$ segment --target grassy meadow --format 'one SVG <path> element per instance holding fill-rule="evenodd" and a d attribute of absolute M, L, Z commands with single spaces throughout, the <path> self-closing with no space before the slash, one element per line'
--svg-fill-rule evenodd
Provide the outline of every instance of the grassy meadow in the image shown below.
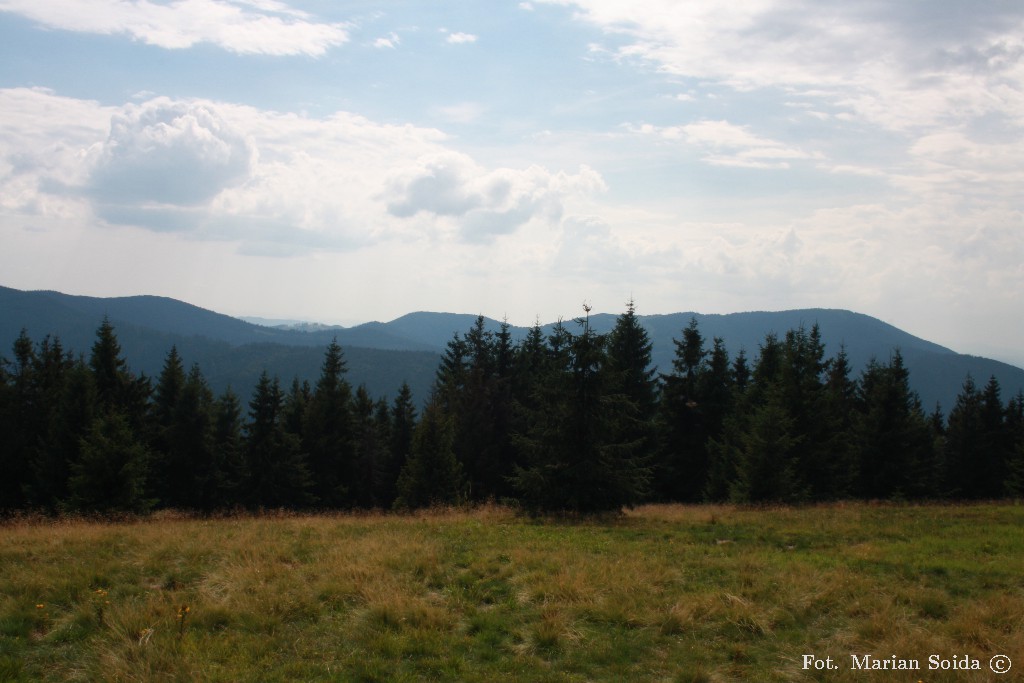
<path fill-rule="evenodd" d="M 746 509 L 723 506 L 648 506 L 602 520 L 532 520 L 498 507 L 415 515 L 274 516 L 192 519 L 163 516 L 125 522 L 22 520 L 0 526 L 0 680 L 7 681 L 913 681 L 1024 681 L 1024 505 L 920 506 L 849 504 L 801 508 Z M 920 660 L 922 671 L 851 671 L 850 654 Z M 927 670 L 931 654 L 974 658 L 982 670 Z M 805 653 L 832 659 L 837 670 L 802 669 Z M 988 668 L 995 654 L 1010 656 L 1014 669 L 998 678 Z"/>

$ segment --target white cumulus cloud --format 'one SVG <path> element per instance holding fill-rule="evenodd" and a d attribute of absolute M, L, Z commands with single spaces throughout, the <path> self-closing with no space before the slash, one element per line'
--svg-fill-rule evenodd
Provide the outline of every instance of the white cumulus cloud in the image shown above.
<path fill-rule="evenodd" d="M 634 132 L 657 136 L 670 141 L 677 141 L 694 146 L 706 152 L 702 160 L 712 165 L 770 169 L 785 169 L 790 167 L 788 162 L 794 160 L 820 159 L 822 155 L 816 152 L 807 152 L 775 140 L 753 134 L 748 126 L 739 126 L 723 120 L 703 120 L 694 123 L 678 126 L 659 127 L 646 124 L 631 128 Z"/>
<path fill-rule="evenodd" d="M 462 44 L 473 43 L 478 40 L 478 36 L 473 34 L 458 32 L 453 32 L 448 35 L 446 41 L 451 44 Z"/>
<path fill-rule="evenodd" d="M 251 172 L 255 154 L 252 142 L 241 132 L 226 122 L 212 105 L 196 102 L 183 102 L 160 98 L 139 105 L 128 105 L 111 119 L 109 136 L 103 144 L 89 183 L 89 191 L 99 202 L 116 204 L 151 203 L 191 206 L 206 202 L 227 188 L 244 182 Z"/>
<path fill-rule="evenodd" d="M 565 198 L 572 195 L 589 194 L 603 190 L 605 185 L 599 174 L 587 167 L 581 167 L 576 174 L 553 173 L 537 165 L 523 170 L 500 168 L 488 171 L 477 164 L 468 156 L 451 152 L 422 158 L 413 166 L 397 172 L 390 180 L 388 211 L 394 216 L 405 218 L 426 214 L 452 219 L 455 230 L 460 239 L 469 242 L 489 242 L 497 236 L 514 232 L 521 226 L 534 219 L 557 223 L 563 215 Z"/>
<path fill-rule="evenodd" d="M 566 212 L 567 201 L 602 191 L 605 184 L 598 173 L 584 166 L 575 172 L 551 171 L 536 165 L 520 169 L 482 166 L 470 156 L 450 150 L 441 131 L 407 125 L 382 124 L 344 111 L 322 118 L 263 110 L 250 106 L 203 100 L 179 100 L 163 97 L 113 108 L 61 96 L 45 90 L 0 90 L 0 115 L 11 124 L 0 133 L 0 205 L 14 212 L 38 212 L 65 202 L 65 212 L 87 222 L 91 213 L 109 223 L 159 232 L 178 232 L 195 239 L 237 242 L 249 253 L 286 255 L 318 250 L 345 251 L 388 240 L 486 243 L 532 222 L 555 226 Z"/>
<path fill-rule="evenodd" d="M 168 49 L 188 48 L 200 43 L 209 43 L 238 54 L 299 55 L 319 56 L 349 40 L 348 27 L 344 24 L 319 22 L 281 2 L 244 0 L 176 0 L 166 3 L 140 0 L 0 0 L 0 10 L 17 14 L 50 28 L 79 32 L 109 35 L 123 34 L 142 42 Z"/>
<path fill-rule="evenodd" d="M 801 95 L 845 109 L 842 114 L 892 130 L 907 130 L 920 125 L 937 125 L 998 112 L 1024 123 L 1024 68 L 1024 9 L 1018 2 L 980 3 L 964 0 L 923 3 L 848 2 L 844 0 L 755 0 L 739 3 L 652 1 L 641 6 L 610 0 L 542 0 L 577 8 L 577 16 L 615 36 L 621 45 L 613 49 L 621 58 L 642 60 L 671 75 L 700 79 L 742 91 L 768 88 Z"/>

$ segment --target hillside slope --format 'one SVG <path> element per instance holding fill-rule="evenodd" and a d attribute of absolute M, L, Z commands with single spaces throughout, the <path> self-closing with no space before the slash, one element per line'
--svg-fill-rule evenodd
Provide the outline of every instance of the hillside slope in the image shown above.
<path fill-rule="evenodd" d="M 166 297 L 143 296 L 110 298 L 75 296 L 46 291 L 28 292 L 0 287 L 0 354 L 9 355 L 10 345 L 23 327 L 37 341 L 46 335 L 59 336 L 66 347 L 78 353 L 89 353 L 99 322 L 106 316 L 114 324 L 128 360 L 135 371 L 156 375 L 170 346 L 176 345 L 187 363 L 198 363 L 216 391 L 231 386 L 245 398 L 264 367 L 287 384 L 293 378 L 316 380 L 325 347 L 335 338 L 344 347 L 352 385 L 365 384 L 372 394 L 394 396 L 403 380 L 408 382 L 421 402 L 428 395 L 440 355 L 454 334 L 467 332 L 478 316 L 471 314 L 414 312 L 391 321 L 308 331 L 260 326 Z M 710 349 L 714 337 L 722 338 L 733 357 L 742 347 L 752 361 L 768 332 L 783 336 L 787 330 L 819 324 L 829 357 L 844 348 L 857 375 L 873 357 L 883 363 L 899 348 L 911 373 L 911 382 L 928 411 L 938 403 L 948 413 L 968 373 L 981 385 L 992 375 L 1000 381 L 1005 398 L 1024 389 L 1024 370 L 998 361 L 962 354 L 910 334 L 868 315 L 837 309 L 802 309 L 789 311 L 722 314 L 681 313 L 640 316 L 653 342 L 653 364 L 661 372 L 670 372 L 675 340 L 694 317 Z M 599 332 L 611 331 L 617 316 L 613 314 L 591 315 L 591 325 Z M 501 323 L 485 317 L 485 328 L 497 332 Z M 523 338 L 528 328 L 510 327 L 514 339 Z M 578 329 L 574 319 L 563 322 L 572 332 Z M 554 322 L 542 326 L 549 333 Z"/>

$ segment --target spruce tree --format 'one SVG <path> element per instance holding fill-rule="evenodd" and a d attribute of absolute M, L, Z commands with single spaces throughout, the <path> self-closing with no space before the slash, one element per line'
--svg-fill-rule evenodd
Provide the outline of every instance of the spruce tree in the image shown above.
<path fill-rule="evenodd" d="M 152 414 L 157 426 L 157 431 L 161 432 L 171 427 L 174 417 L 186 380 L 183 363 L 175 345 L 172 346 L 165 359 L 164 364 L 154 389 Z M 156 449 L 161 452 L 166 450 L 162 442 L 164 437 L 158 433 Z"/>
<path fill-rule="evenodd" d="M 35 371 L 38 361 L 33 344 L 23 328 L 13 345 L 14 363 L 8 363 L 5 359 L 0 365 L 0 375 L 3 379 L 3 391 L 6 405 L 4 430 L 0 437 L 5 442 L 0 450 L 0 467 L 4 473 L 0 480 L 0 511 L 8 511 L 22 508 L 25 504 L 24 490 L 30 481 L 31 467 L 34 447 L 42 431 L 44 404 L 37 382 Z"/>
<path fill-rule="evenodd" d="M 150 454 L 147 448 L 136 436 L 124 415 L 115 411 L 108 411 L 95 418 L 81 443 L 79 458 L 71 466 L 72 475 L 69 482 L 70 506 L 76 510 L 92 512 L 107 512 L 122 511 L 139 513 L 148 511 L 157 502 L 147 495 L 147 480 Z"/>
<path fill-rule="evenodd" d="M 356 467 L 354 456 L 354 431 L 351 389 L 344 377 L 347 369 L 341 348 L 334 339 L 326 350 L 320 376 L 309 399 L 305 415 L 304 446 L 309 455 L 309 462 L 314 484 L 314 492 L 322 506 L 333 508 L 353 505 L 357 497 Z"/>
<path fill-rule="evenodd" d="M 1001 388 L 995 376 L 991 376 L 981 395 L 980 418 L 982 432 L 978 452 L 980 457 L 976 465 L 979 471 L 979 496 L 983 498 L 1002 498 L 1007 492 L 1007 481 L 1010 475 L 1010 466 L 1012 443 L 1011 435 L 1007 428 L 1005 410 L 1001 400 Z"/>
<path fill-rule="evenodd" d="M 858 451 L 859 471 L 857 489 L 861 497 L 872 499 L 901 498 L 913 498 L 932 495 L 936 488 L 937 463 L 931 431 L 917 395 L 910 389 L 909 374 L 897 349 L 885 367 L 872 359 L 862 375 L 860 382 L 859 410 L 854 430 Z"/>
<path fill-rule="evenodd" d="M 978 451 L 983 441 L 983 431 L 981 410 L 982 398 L 972 377 L 967 375 L 954 405 L 950 412 L 944 441 L 945 449 L 943 461 L 944 465 L 944 481 L 946 494 L 955 498 L 979 498 L 982 494 L 982 482 L 980 462 L 985 456 Z"/>
<path fill-rule="evenodd" d="M 660 429 L 659 455 L 655 478 L 658 497 L 662 499 L 695 502 L 703 497 L 709 470 L 706 432 L 702 410 L 699 381 L 706 368 L 707 351 L 696 318 L 691 318 L 689 325 L 683 330 L 681 339 L 674 339 L 675 353 L 672 363 L 673 370 L 671 374 L 661 376 L 662 386 L 659 421 Z"/>
<path fill-rule="evenodd" d="M 642 325 L 636 313 L 634 300 L 629 300 L 627 310 L 616 319 L 615 325 L 608 336 L 607 356 L 611 391 L 622 394 L 633 403 L 637 410 L 639 427 L 636 438 L 647 438 L 650 424 L 654 416 L 657 398 L 657 386 L 654 378 L 656 371 L 651 366 L 652 343 L 646 330 Z"/>
<path fill-rule="evenodd" d="M 219 476 L 214 448 L 213 396 L 198 366 L 193 364 L 188 374 L 175 410 L 172 444 L 182 468 L 180 473 L 172 478 L 174 504 L 188 509 L 211 510 L 220 505 L 219 488 Z"/>
<path fill-rule="evenodd" d="M 30 504 L 53 511 L 67 503 L 69 496 L 68 487 L 72 464 L 79 460 L 81 443 L 96 416 L 97 405 L 92 373 L 83 360 L 79 359 L 69 363 L 63 386 L 54 400 L 51 417 L 48 427 L 36 450 L 32 464 L 31 479 L 28 494 Z"/>
<path fill-rule="evenodd" d="M 249 420 L 245 427 L 244 449 L 247 479 L 244 487 L 248 505 L 252 507 L 291 508 L 308 506 L 316 501 L 311 475 L 298 437 L 285 429 L 283 411 L 284 398 L 277 377 L 271 380 L 265 371 L 261 375 L 249 404 Z"/>
<path fill-rule="evenodd" d="M 96 339 L 92 347 L 89 363 L 93 373 L 98 403 L 102 410 L 107 411 L 127 412 L 127 404 L 129 400 L 129 386 L 131 379 L 128 372 L 126 360 L 122 357 L 122 352 L 113 327 L 108 318 L 104 317 L 100 326 L 97 330 Z"/>
<path fill-rule="evenodd" d="M 732 367 L 732 374 L 736 393 L 739 394 L 745 392 L 752 376 L 747 362 L 745 350 L 742 347 L 737 354 Z"/>
<path fill-rule="evenodd" d="M 413 401 L 411 389 L 404 381 L 390 409 L 390 429 L 387 458 L 380 474 L 377 499 L 382 507 L 392 507 L 397 496 L 397 481 L 411 453 L 413 436 L 417 420 L 417 412 Z"/>
<path fill-rule="evenodd" d="M 146 433 L 149 422 L 148 408 L 151 391 L 147 378 L 134 376 L 129 370 L 110 320 L 105 317 L 97 331 L 89 361 L 96 404 L 95 416 L 80 443 L 78 460 L 71 465 L 72 476 L 68 486 L 72 503 L 81 509 L 98 510 L 108 506 L 95 497 L 105 491 L 112 497 L 110 508 L 137 510 L 147 509 L 157 502 L 151 495 L 150 482 L 151 453 L 147 445 Z M 102 463 L 105 453 L 110 462 Z"/>
<path fill-rule="evenodd" d="M 782 360 L 776 381 L 782 396 L 782 406 L 792 420 L 793 433 L 799 438 L 794 450 L 795 466 L 800 486 L 811 500 L 827 500 L 837 498 L 837 465 L 834 452 L 827 446 L 836 425 L 829 425 L 826 413 L 827 404 L 824 381 L 827 367 L 819 326 L 815 324 L 809 333 L 802 326 L 787 332 L 783 341 Z"/>
<path fill-rule="evenodd" d="M 1024 496 L 1024 390 L 1020 390 L 1009 402 L 1006 409 L 1006 428 L 1009 440 L 1007 470 L 1007 481 L 1006 494 L 1018 497 Z"/>
<path fill-rule="evenodd" d="M 29 478 L 27 458 L 28 450 L 23 444 L 24 437 L 21 432 L 18 417 L 18 404 L 14 387 L 13 376 L 9 369 L 9 362 L 0 356 L 0 469 L 7 473 L 0 485 L 0 513 L 20 508 L 23 504 L 22 486 Z"/>
<path fill-rule="evenodd" d="M 857 455 L 854 443 L 855 436 L 854 431 L 857 406 L 857 382 L 851 378 L 851 369 L 845 347 L 841 346 L 837 355 L 831 359 L 827 366 L 826 375 L 818 417 L 820 428 L 817 432 L 827 469 L 823 473 L 829 478 L 825 487 L 819 490 L 819 498 L 844 498 L 853 493 L 858 473 Z"/>
<path fill-rule="evenodd" d="M 238 397 L 229 387 L 214 402 L 212 408 L 212 460 L 213 486 L 217 496 L 217 503 L 214 507 L 227 509 L 248 504 L 245 487 L 250 480 L 247 461 L 243 447 L 241 406 Z"/>
<path fill-rule="evenodd" d="M 450 415 L 456 414 L 460 407 L 460 396 L 465 383 L 467 370 L 469 363 L 469 347 L 456 331 L 447 344 L 436 374 L 433 386 L 434 397 L 444 410 Z"/>
<path fill-rule="evenodd" d="M 391 474 L 392 460 L 391 446 L 393 433 L 393 426 L 391 416 L 391 407 L 386 398 L 382 397 L 375 402 L 372 419 L 375 431 L 380 443 L 380 452 L 375 462 L 372 474 L 371 489 L 373 503 L 374 507 L 387 509 L 392 506 L 394 498 L 394 487 L 397 480 L 397 474 Z"/>
<path fill-rule="evenodd" d="M 183 452 L 183 445 L 179 441 L 186 431 L 177 424 L 179 404 L 186 380 L 183 364 L 176 346 L 171 346 L 155 385 L 151 412 L 153 421 L 151 443 L 153 454 L 152 490 L 163 506 L 182 507 L 188 480 L 191 474 L 187 469 L 188 455 Z"/>
<path fill-rule="evenodd" d="M 611 392 L 604 337 L 592 331 L 588 317 L 577 321 L 582 328 L 581 334 L 565 339 L 568 368 L 553 367 L 549 378 L 541 386 L 537 410 L 530 412 L 525 433 L 517 438 L 525 463 L 517 467 L 512 479 L 525 505 L 533 511 L 567 511 L 577 513 L 616 511 L 639 502 L 648 490 L 650 470 L 637 441 L 629 439 L 626 425 L 636 418 L 636 406 L 622 395 Z"/>
<path fill-rule="evenodd" d="M 352 504 L 360 508 L 367 509 L 379 506 L 379 502 L 375 495 L 377 474 L 387 456 L 386 434 L 381 432 L 377 416 L 377 405 L 370 396 L 364 384 L 356 389 L 353 405 L 354 433 L 354 488 L 355 493 Z"/>
<path fill-rule="evenodd" d="M 428 403 L 421 419 L 414 430 L 410 454 L 400 474 L 397 484 L 397 497 L 393 506 L 398 509 L 414 509 L 462 502 L 464 487 L 462 470 L 454 452 L 454 430 L 451 419 L 441 405 L 438 396 L 434 395 Z"/>
<path fill-rule="evenodd" d="M 795 429 L 782 386 L 784 347 L 775 333 L 768 333 L 760 347 L 760 353 L 752 371 L 747 369 L 745 356 L 742 349 L 733 365 L 734 391 L 733 395 L 734 409 L 723 421 L 720 436 L 709 438 L 706 443 L 707 455 L 707 471 L 704 493 L 705 498 L 713 501 L 732 500 L 794 500 L 805 492 L 799 482 L 795 459 L 800 437 Z M 761 485 L 751 481 L 764 463 L 773 459 L 785 465 L 770 485 L 780 489 L 771 494 Z M 770 445 L 774 450 L 770 453 L 758 454 L 752 450 L 758 443 Z"/>
<path fill-rule="evenodd" d="M 493 334 L 486 330 L 484 316 L 479 316 L 463 338 L 464 362 L 455 382 L 437 387 L 437 391 L 445 396 L 445 403 L 454 431 L 454 451 L 468 482 L 470 497 L 475 500 L 483 500 L 496 494 L 498 488 L 504 486 L 504 474 L 500 446 L 501 437 L 496 430 L 497 389 L 496 362 Z"/>
<path fill-rule="evenodd" d="M 649 458 L 655 447 L 655 429 L 654 425 L 657 409 L 657 385 L 655 379 L 656 370 L 651 365 L 652 344 L 636 313 L 634 300 L 627 302 L 627 310 L 617 317 L 615 325 L 607 337 L 607 368 L 603 371 L 608 375 L 607 392 L 617 400 L 622 402 L 623 409 L 618 417 L 621 426 L 615 440 L 634 445 L 637 453 Z"/>
<path fill-rule="evenodd" d="M 284 428 L 290 433 L 301 439 L 306 432 L 307 412 L 308 406 L 311 400 L 312 393 L 308 381 L 301 381 L 296 377 L 293 381 L 284 401 L 283 412 Z"/>
<path fill-rule="evenodd" d="M 799 462 L 797 448 L 803 439 L 796 431 L 794 422 L 784 404 L 784 400 L 779 389 L 768 388 L 764 401 L 755 410 L 738 436 L 738 442 L 733 446 L 736 450 L 731 459 L 736 463 L 736 473 L 730 489 L 731 498 L 737 502 L 752 503 L 780 502 L 787 503 L 797 502 L 805 498 L 806 494 L 798 468 Z"/>

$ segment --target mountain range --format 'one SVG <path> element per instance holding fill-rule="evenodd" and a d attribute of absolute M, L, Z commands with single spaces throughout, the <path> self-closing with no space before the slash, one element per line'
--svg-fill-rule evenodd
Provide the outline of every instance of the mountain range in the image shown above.
<path fill-rule="evenodd" d="M 365 384 L 371 395 L 393 397 L 404 380 L 420 402 L 426 399 L 441 355 L 454 334 L 467 332 L 478 316 L 470 314 L 414 312 L 388 322 L 372 322 L 350 327 L 334 327 L 315 324 L 269 326 L 248 322 L 170 298 L 151 296 L 103 298 L 70 295 L 52 291 L 23 291 L 0 286 L 0 355 L 9 356 L 11 346 L 23 328 L 38 343 L 44 336 L 59 337 L 66 350 L 87 355 L 104 316 L 112 323 L 132 371 L 157 376 L 171 345 L 175 345 L 187 365 L 197 363 L 216 393 L 229 386 L 245 400 L 263 368 L 287 384 L 293 379 L 316 381 L 326 346 L 335 338 L 344 350 L 351 384 Z M 743 347 L 752 362 L 765 335 L 819 324 L 828 357 L 845 348 L 856 376 L 872 358 L 885 363 L 898 348 L 910 372 L 911 383 L 928 411 L 938 404 L 948 413 L 968 374 L 981 386 L 993 375 L 1002 385 L 1004 401 L 1024 388 L 1024 370 L 1002 362 L 960 353 L 912 335 L 870 316 L 837 309 L 803 309 L 777 312 L 751 312 L 715 315 L 684 312 L 640 317 L 653 343 L 652 363 L 661 372 L 669 372 L 675 348 L 673 341 L 694 318 L 710 349 L 712 338 L 721 337 L 733 356 Z M 613 328 L 617 314 L 590 315 L 591 326 L 599 333 Z M 514 339 L 523 338 L 528 328 L 510 327 Z M 501 327 L 497 320 L 485 319 L 486 328 L 495 331 Z M 572 320 L 564 321 L 571 331 L 577 326 Z M 554 322 L 543 326 L 549 332 Z"/>

